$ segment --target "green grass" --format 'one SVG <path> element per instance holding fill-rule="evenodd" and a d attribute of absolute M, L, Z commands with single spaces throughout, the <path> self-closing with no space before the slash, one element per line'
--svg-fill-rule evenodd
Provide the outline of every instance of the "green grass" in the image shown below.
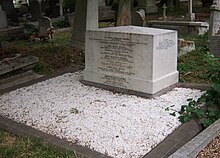
<path fill-rule="evenodd" d="M 61 150 L 56 149 L 47 143 L 39 139 L 28 139 L 21 137 L 15 135 L 2 130 L 0 130 L 0 158 L 79 158 L 81 157 L 74 152 L 73 151 Z"/>
<path fill-rule="evenodd" d="M 196 49 L 196 50 L 189 53 L 185 55 L 178 58 L 178 70 L 180 74 L 180 80 L 181 82 L 198 83 L 212 83 L 210 76 L 210 72 L 214 69 L 216 69 L 216 63 L 220 62 L 209 53 L 208 40 L 208 34 L 203 35 L 205 36 L 193 37 L 185 37 L 185 39 L 191 40 L 195 41 Z"/>
<path fill-rule="evenodd" d="M 39 62 L 34 68 L 35 71 L 42 74 L 46 75 L 49 74 L 76 66 L 77 65 L 83 65 L 84 63 L 84 57 L 82 52 L 76 49 L 67 46 L 70 42 L 71 37 L 71 33 L 69 32 L 63 32 L 65 33 L 60 33 L 56 35 L 53 39 L 48 42 L 37 41 L 21 40 L 13 41 L 11 44 L 10 52 L 16 53 L 29 54 L 36 56 L 39 58 Z"/>

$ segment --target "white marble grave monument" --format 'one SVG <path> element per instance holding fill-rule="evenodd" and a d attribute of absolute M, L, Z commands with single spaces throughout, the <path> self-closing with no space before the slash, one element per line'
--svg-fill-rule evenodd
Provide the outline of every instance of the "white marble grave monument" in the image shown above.
<path fill-rule="evenodd" d="M 84 72 L 84 80 L 87 81 L 104 85 L 116 87 L 149 94 L 154 94 L 178 82 L 177 59 L 177 32 L 175 31 L 143 27 L 129 26 L 122 26 L 120 27 L 106 28 L 95 30 L 88 30 L 86 38 L 86 57 L 85 61 L 86 65 Z"/>
<path fill-rule="evenodd" d="M 177 59 L 177 33 L 176 31 L 134 26 L 123 26 L 99 29 L 97 26 L 98 20 L 97 0 L 89 0 L 87 6 L 87 17 L 86 24 L 87 28 L 86 32 L 85 53 L 85 66 L 83 82 L 87 84 L 114 90 L 123 90 L 137 93 L 143 96 L 147 94 L 153 95 L 158 92 L 178 82 Z"/>

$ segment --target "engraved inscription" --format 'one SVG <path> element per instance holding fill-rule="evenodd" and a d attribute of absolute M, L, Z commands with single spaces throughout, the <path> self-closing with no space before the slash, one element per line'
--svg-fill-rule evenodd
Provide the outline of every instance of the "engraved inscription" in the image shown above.
<path fill-rule="evenodd" d="M 157 48 L 157 49 L 162 50 L 167 50 L 175 45 L 175 42 L 172 40 L 166 39 L 161 42 L 159 42 L 159 44 Z"/>
<path fill-rule="evenodd" d="M 128 83 L 124 77 L 115 77 L 118 76 L 124 76 L 122 75 L 130 76 L 135 75 L 134 64 L 134 56 L 133 47 L 137 45 L 137 44 L 141 44 L 143 43 L 134 42 L 130 39 L 129 38 L 117 37 L 106 36 L 106 37 L 98 39 L 99 38 L 94 38 L 91 40 L 98 40 L 99 44 L 99 53 L 98 66 L 98 70 L 107 73 L 109 73 L 109 75 L 105 75 L 102 79 L 105 84 L 117 86 L 125 88 Z"/>
<path fill-rule="evenodd" d="M 108 37 L 106 37 L 98 42 L 100 42 L 100 54 L 99 65 L 98 69 L 105 72 L 109 72 L 122 75 L 134 75 L 134 73 L 132 69 L 134 66 L 134 60 L 132 48 L 135 44 L 131 42 L 130 41 L 128 38 Z"/>
<path fill-rule="evenodd" d="M 102 80 L 104 80 L 103 84 L 104 82 L 104 84 L 118 86 L 123 88 L 127 88 L 126 84 L 128 83 L 126 79 L 127 78 L 112 76 L 108 75 L 104 75 L 102 78 Z"/>

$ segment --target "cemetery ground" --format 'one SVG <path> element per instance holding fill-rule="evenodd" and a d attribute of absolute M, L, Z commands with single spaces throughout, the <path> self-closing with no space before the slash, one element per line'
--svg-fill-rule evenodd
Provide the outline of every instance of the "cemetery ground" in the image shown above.
<path fill-rule="evenodd" d="M 50 42 L 41 43 L 43 42 L 33 42 L 25 40 L 15 40 L 5 43 L 5 47 L 1 50 L 0 55 L 0 59 L 9 55 L 9 57 L 17 53 L 26 54 L 31 54 L 37 56 L 39 59 L 39 63 L 33 68 L 36 72 L 41 74 L 48 75 L 78 66 L 84 65 L 84 55 L 81 51 L 68 47 L 68 43 L 71 37 L 71 33 L 63 31 L 65 32 L 58 33 Z M 178 70 L 180 73 L 180 81 L 188 83 L 205 83 L 212 84 L 212 80 L 210 78 L 210 72 L 217 71 L 216 67 L 215 60 L 208 52 L 207 34 L 200 37 L 192 38 L 194 37 L 187 37 L 196 42 L 196 50 L 191 52 L 186 55 L 179 57 L 178 62 Z M 38 157 L 80 157 L 73 153 L 66 151 L 62 152 L 58 152 L 52 148 L 45 142 L 33 139 L 27 139 L 15 136 L 5 131 L 0 130 L 0 155 L 3 155 L 3 157 L 24 157 L 30 154 L 34 157 L 35 154 L 37 158 Z M 4 142 L 7 140 L 8 144 Z"/>

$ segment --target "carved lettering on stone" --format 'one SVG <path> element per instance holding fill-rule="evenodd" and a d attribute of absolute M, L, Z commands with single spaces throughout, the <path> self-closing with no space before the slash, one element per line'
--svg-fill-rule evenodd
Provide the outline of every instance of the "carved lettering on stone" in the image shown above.
<path fill-rule="evenodd" d="M 158 43 L 160 44 L 158 45 L 157 49 L 162 50 L 167 50 L 172 47 L 175 46 L 175 42 L 172 40 L 166 39 L 164 40 Z"/>

